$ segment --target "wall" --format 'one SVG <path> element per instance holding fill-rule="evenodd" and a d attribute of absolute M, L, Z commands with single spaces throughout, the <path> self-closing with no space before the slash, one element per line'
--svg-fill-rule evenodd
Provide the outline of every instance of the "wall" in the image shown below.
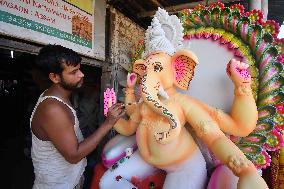
<path fill-rule="evenodd" d="M 125 83 L 127 72 L 126 70 L 128 69 L 131 62 L 131 52 L 134 52 L 135 48 L 139 41 L 139 40 L 144 39 L 145 30 L 135 23 L 132 20 L 125 16 L 117 10 L 111 7 L 110 11 L 112 20 L 111 19 L 110 31 L 112 31 L 110 35 L 110 60 L 113 65 L 112 75 L 113 79 L 113 85 L 118 93 L 118 98 L 122 100 L 123 94 L 120 86 L 126 85 Z"/>
<path fill-rule="evenodd" d="M 194 76 L 189 86 L 188 91 L 181 91 L 184 93 L 204 102 L 209 105 L 223 110 L 226 112 L 230 111 L 233 100 L 233 84 L 229 78 L 226 73 L 226 66 L 230 59 L 234 57 L 234 54 L 230 51 L 227 50 L 226 46 L 222 45 L 217 41 L 208 40 L 202 39 L 191 39 L 190 42 L 190 50 L 194 52 L 197 56 L 199 60 L 199 64 L 195 68 Z M 185 41 L 186 44 L 189 41 Z"/>
<path fill-rule="evenodd" d="M 281 25 L 283 23 L 284 19 L 284 1 L 282 0 L 269 0 L 268 3 L 268 19 L 270 20 L 274 20 Z"/>
<path fill-rule="evenodd" d="M 95 4 L 94 25 L 94 49 L 95 55 L 94 55 L 97 59 L 104 60 L 105 60 L 105 41 L 106 33 L 105 29 L 106 17 L 106 1 L 104 0 L 95 0 Z"/>

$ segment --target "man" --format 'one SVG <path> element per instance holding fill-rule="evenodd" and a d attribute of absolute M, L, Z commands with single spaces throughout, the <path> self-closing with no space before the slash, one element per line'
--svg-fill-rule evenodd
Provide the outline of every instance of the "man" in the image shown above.
<path fill-rule="evenodd" d="M 40 96 L 31 116 L 30 121 L 32 136 L 32 147 L 31 152 L 34 168 L 35 176 L 34 189 L 67 189 L 80 188 L 79 185 L 82 185 L 83 172 L 86 165 L 86 156 L 94 150 L 102 139 L 108 132 L 120 117 L 124 116 L 124 109 L 122 104 L 116 104 L 111 107 L 104 123 L 91 135 L 88 138 L 84 139 L 79 128 L 79 123 L 74 109 L 73 109 L 69 99 L 72 91 L 82 86 L 84 74 L 80 70 L 80 65 L 81 59 L 79 55 L 72 50 L 58 45 L 48 45 L 41 49 L 37 59 L 37 64 L 39 68 L 47 74 L 53 84 Z"/>

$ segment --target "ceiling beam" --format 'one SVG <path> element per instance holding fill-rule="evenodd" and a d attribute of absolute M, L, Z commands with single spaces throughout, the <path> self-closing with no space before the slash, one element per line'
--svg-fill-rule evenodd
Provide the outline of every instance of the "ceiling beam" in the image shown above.
<path fill-rule="evenodd" d="M 164 8 L 163 7 L 163 6 L 159 1 L 155 0 L 149 0 L 158 7 Z"/>
<path fill-rule="evenodd" d="M 159 0 L 160 4 L 164 5 L 164 7 L 169 6 L 169 2 L 168 2 L 164 0 Z"/>
<path fill-rule="evenodd" d="M 146 10 L 141 6 L 142 5 L 138 3 L 134 0 L 127 0 L 127 1 L 128 4 L 132 4 L 133 7 L 139 10 L 139 12 L 143 12 Z"/>
<path fill-rule="evenodd" d="M 107 0 L 106 3 L 110 5 L 116 4 L 115 3 L 119 0 Z"/>
<path fill-rule="evenodd" d="M 177 5 L 166 7 L 163 8 L 169 13 L 172 14 L 184 9 L 194 8 L 195 7 L 200 4 L 205 5 L 206 5 L 207 0 L 203 0 L 201 1 L 188 3 Z M 152 16 L 157 12 L 155 11 L 146 11 L 148 12 L 143 12 L 138 14 L 137 16 L 138 18 L 142 18 Z M 209 0 L 208 3 L 208 5 L 210 5 L 217 2 L 227 3 L 237 1 L 241 1 L 239 0 Z"/>

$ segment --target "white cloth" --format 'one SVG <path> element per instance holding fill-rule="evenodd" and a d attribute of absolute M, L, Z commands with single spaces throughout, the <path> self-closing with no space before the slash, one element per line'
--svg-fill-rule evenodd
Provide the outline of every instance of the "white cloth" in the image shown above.
<path fill-rule="evenodd" d="M 78 184 L 87 163 L 86 158 L 82 159 L 81 161 L 76 164 L 71 164 L 65 160 L 65 159 L 58 151 L 53 144 L 49 141 L 43 141 L 37 138 L 31 130 L 32 136 L 32 143 L 31 154 L 34 168 L 35 178 L 33 189 L 72 189 Z M 43 93 L 39 98 L 37 103 L 32 113 L 30 120 L 30 127 L 32 122 L 34 114 L 39 104 L 46 99 L 49 98 L 55 99 L 64 104 L 71 110 L 75 119 L 74 130 L 79 143 L 84 139 L 79 126 L 79 122 L 75 110 L 61 99 L 57 97 L 53 96 L 43 96 Z"/>
<path fill-rule="evenodd" d="M 206 163 L 202 154 L 198 148 L 189 158 L 180 164 L 179 164 L 162 169 L 167 172 L 167 175 L 162 189 L 205 189 L 207 182 L 207 174 Z M 142 158 L 138 150 L 131 155 L 129 159 L 125 158 L 121 159 L 124 161 L 118 161 L 114 167 L 107 170 L 101 179 L 99 185 L 101 189 L 137 189 L 131 182 L 131 178 L 134 177 L 139 178 L 137 179 L 142 180 L 148 176 L 153 175 L 157 169 L 146 162 Z"/>
<path fill-rule="evenodd" d="M 101 189 L 138 189 L 131 182 L 131 178 L 134 177 L 141 179 L 141 180 L 145 178 L 150 175 L 153 175 L 157 169 L 143 160 L 138 150 L 137 150 L 128 158 L 124 157 L 120 160 L 111 168 L 107 170 L 100 180 L 99 187 Z M 119 177 L 119 179 L 116 178 Z"/>
<path fill-rule="evenodd" d="M 168 167 L 164 169 L 167 173 L 167 174 L 163 187 L 163 189 L 204 189 L 206 188 L 207 180 L 207 172 L 205 159 L 199 149 L 197 149 L 195 153 L 187 160 L 178 165 Z"/>

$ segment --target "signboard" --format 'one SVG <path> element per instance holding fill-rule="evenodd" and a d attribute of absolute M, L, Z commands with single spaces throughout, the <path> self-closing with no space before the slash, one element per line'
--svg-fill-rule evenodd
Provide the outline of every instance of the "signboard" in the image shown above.
<path fill-rule="evenodd" d="M 78 53 L 93 57 L 95 53 L 94 52 L 94 0 L 0 0 L 0 33 L 11 36 L 27 40 L 44 44 L 58 44 L 72 49 Z"/>

